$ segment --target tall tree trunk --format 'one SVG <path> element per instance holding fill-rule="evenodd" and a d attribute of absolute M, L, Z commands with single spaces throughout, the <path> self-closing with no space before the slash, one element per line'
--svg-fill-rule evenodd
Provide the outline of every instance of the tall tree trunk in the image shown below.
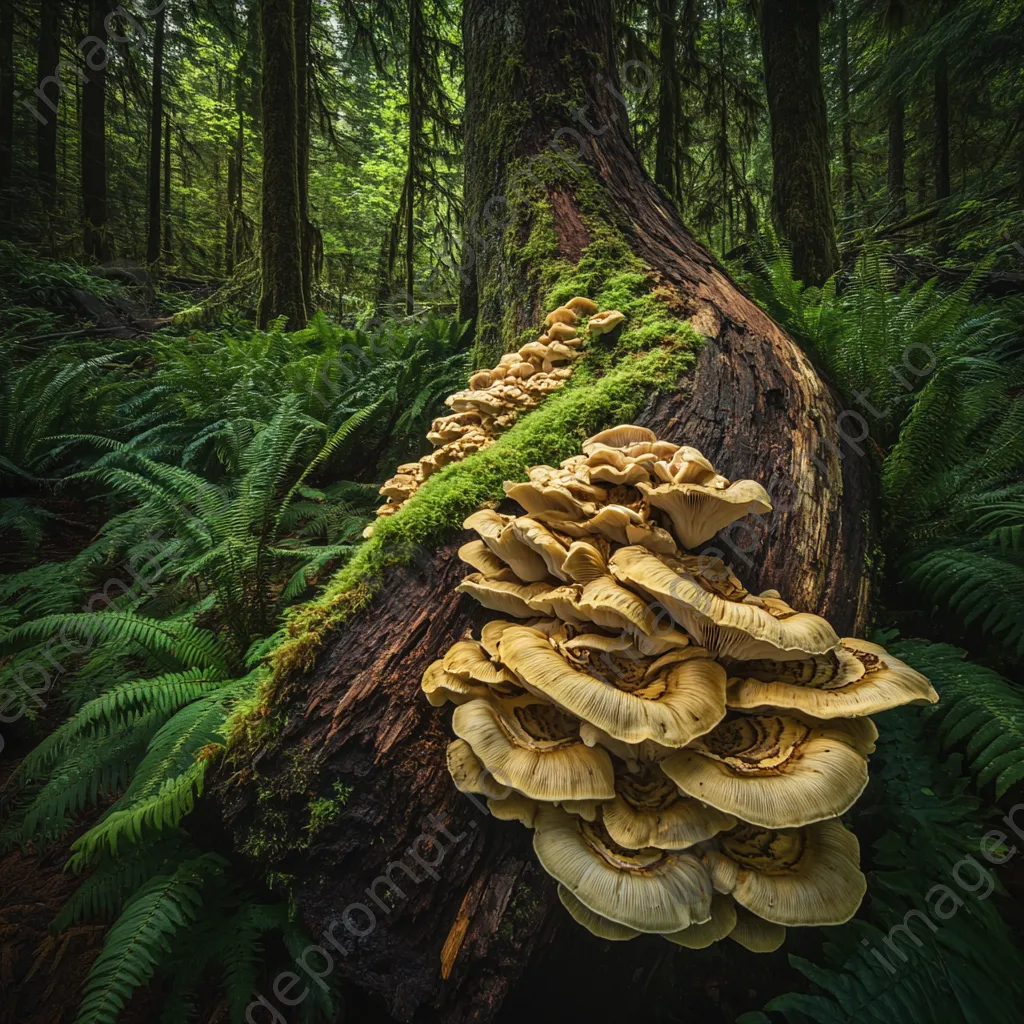
<path fill-rule="evenodd" d="M 163 71 L 166 24 L 166 6 L 158 14 L 154 35 L 152 83 L 151 87 L 150 136 L 148 178 L 148 212 L 147 263 L 154 264 L 160 260 L 162 248 L 161 157 L 164 146 L 164 116 Z"/>
<path fill-rule="evenodd" d="M 14 104 L 14 9 L 13 0 L 0 0 L 0 239 L 10 239 L 13 233 L 13 205 L 11 193 L 13 182 Z"/>
<path fill-rule="evenodd" d="M 297 113 L 298 177 L 300 216 L 302 228 L 302 268 L 304 301 L 308 312 L 312 312 L 314 265 L 313 257 L 314 241 L 314 231 L 309 214 L 310 130 L 311 76 L 310 71 L 311 0 L 295 0 L 296 75 L 297 97 Z"/>
<path fill-rule="evenodd" d="M 414 310 L 415 197 L 416 193 L 419 154 L 418 149 L 422 120 L 420 87 L 418 79 L 419 73 L 422 8 L 422 0 L 409 0 L 408 71 L 408 83 L 409 131 L 405 188 L 405 269 L 406 313 L 410 316 Z"/>
<path fill-rule="evenodd" d="M 302 272 L 302 221 L 300 209 L 297 120 L 298 114 L 294 3 L 290 0 L 260 0 L 259 17 L 262 63 L 261 105 L 264 148 L 261 255 L 262 289 L 258 312 L 259 325 L 265 329 L 271 319 L 284 316 L 288 330 L 299 330 L 306 325 L 307 319 Z"/>
<path fill-rule="evenodd" d="M 314 666 L 287 679 L 273 707 L 273 739 L 219 789 L 227 820 L 243 842 L 262 836 L 262 867 L 289 875 L 297 910 L 321 948 L 309 960 L 342 976 L 348 1002 L 365 1019 L 383 1019 L 368 996 L 395 1019 L 448 1024 L 490 1021 L 529 964 L 569 962 L 575 949 L 587 953 L 583 990 L 608 999 L 605 1019 L 642 1020 L 643 987 L 629 981 L 651 967 L 651 945 L 611 952 L 569 920 L 533 855 L 527 830 L 483 816 L 454 788 L 445 765 L 449 711 L 430 707 L 418 689 L 422 670 L 457 638 L 487 617 L 454 587 L 465 572 L 456 554 L 464 533 L 425 556 L 421 568 L 385 568 L 375 597 L 339 631 L 325 636 Z M 836 455 L 839 405 L 795 343 L 742 293 L 684 227 L 672 205 L 646 175 L 632 145 L 615 66 L 611 0 L 576 0 L 570 5 L 538 0 L 465 0 L 463 11 L 466 64 L 466 218 L 475 259 L 466 275 L 468 302 L 478 309 L 477 332 L 491 352 L 518 346 L 523 329 L 541 323 L 547 269 L 601 259 L 592 231 L 609 232 L 650 269 L 649 281 L 672 315 L 688 320 L 706 339 L 676 388 L 650 397 L 637 420 L 671 440 L 697 446 L 733 476 L 799 482 L 798 493 L 778 508 L 744 582 L 754 590 L 777 585 L 796 606 L 827 614 L 843 635 L 864 623 L 862 568 L 868 547 L 869 461 Z M 330 792 L 335 782 L 352 788 L 331 826 L 306 843 L 290 842 L 290 829 L 300 834 L 311 792 Z M 460 839 L 436 872 L 403 871 L 408 847 L 438 863 L 430 834 Z M 544 1005 L 569 1015 L 577 991 L 568 975 L 560 991 L 544 990 Z M 548 256 L 538 255 L 534 227 L 551 242 Z M 831 450 L 824 473 L 812 467 L 823 446 Z M 524 1004 L 537 1003 L 538 988 L 523 982 Z M 554 156 L 553 146 L 574 156 L 571 165 Z M 572 121 L 584 102 L 584 120 Z"/>
<path fill-rule="evenodd" d="M 84 53 L 87 79 L 82 88 L 81 135 L 81 179 L 84 226 L 84 248 L 86 255 L 101 261 L 109 260 L 111 253 L 111 245 L 107 225 L 106 105 L 106 45 L 91 43 Z M 92 40 L 106 40 L 104 20 L 108 12 L 106 0 L 89 0 L 87 29 Z"/>
<path fill-rule="evenodd" d="M 679 104 L 679 83 L 677 61 L 677 47 L 674 4 L 673 0 L 657 0 L 653 13 L 657 21 L 659 34 L 659 96 L 655 164 L 655 182 L 674 198 L 677 194 L 677 133 L 676 116 Z"/>
<path fill-rule="evenodd" d="M 235 101 L 236 131 L 229 162 L 228 189 L 228 209 L 226 243 L 226 259 L 227 273 L 230 277 L 243 255 L 244 232 L 243 217 L 243 165 L 245 150 L 244 111 L 244 81 L 240 64 L 235 75 Z"/>
<path fill-rule="evenodd" d="M 795 276 L 807 284 L 820 285 L 840 267 L 829 184 L 829 147 L 827 117 L 820 67 L 819 0 L 766 0 L 762 3 L 761 30 L 765 78 L 770 117 L 773 164 L 772 212 L 778 230 L 791 249 Z"/>
<path fill-rule="evenodd" d="M 226 194 L 227 202 L 225 240 L 224 252 L 225 258 L 225 270 L 227 277 L 232 277 L 235 267 L 235 216 L 234 205 L 237 188 L 236 177 L 239 171 L 233 146 L 228 158 Z"/>
<path fill-rule="evenodd" d="M 41 202 L 47 221 L 47 235 L 53 234 L 52 218 L 56 208 L 57 194 L 57 146 L 60 100 L 65 87 L 60 78 L 61 12 L 60 3 L 55 0 L 42 0 L 39 15 L 36 80 L 38 84 L 37 96 L 39 100 L 37 107 L 36 145 L 38 185 Z"/>
<path fill-rule="evenodd" d="M 163 184 L 163 259 L 166 264 L 173 263 L 173 242 L 174 238 L 172 216 L 172 123 L 171 114 L 168 110 L 165 115 L 164 131 Z"/>
<path fill-rule="evenodd" d="M 900 221 L 906 216 L 907 208 L 905 174 L 906 152 L 905 129 L 905 101 L 902 92 L 894 91 L 889 99 L 888 124 L 887 192 L 893 220 Z"/>
<path fill-rule="evenodd" d="M 948 61 L 944 52 L 940 52 L 935 61 L 934 92 L 934 151 L 936 182 L 936 198 L 940 201 L 947 199 L 951 194 L 950 141 L 950 118 Z"/>
<path fill-rule="evenodd" d="M 850 90 L 849 17 L 848 0 L 843 0 L 840 4 L 840 47 L 839 66 L 840 112 L 842 136 L 843 182 L 843 213 L 848 216 L 852 209 L 854 181 L 853 154 L 853 129 L 850 110 Z"/>
<path fill-rule="evenodd" d="M 717 41 L 718 47 L 719 103 L 719 136 L 717 144 L 721 178 L 722 200 L 722 218 L 720 252 L 724 254 L 728 249 L 727 236 L 728 217 L 730 208 L 729 177 L 731 154 L 729 143 L 727 91 L 727 74 L 725 48 L 725 0 L 717 0 L 716 7 Z"/>

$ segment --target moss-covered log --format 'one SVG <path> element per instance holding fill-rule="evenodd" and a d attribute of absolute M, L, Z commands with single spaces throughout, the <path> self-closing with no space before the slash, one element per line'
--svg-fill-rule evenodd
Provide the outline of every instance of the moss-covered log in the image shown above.
<path fill-rule="evenodd" d="M 478 607 L 454 590 L 465 568 L 456 558 L 460 520 L 482 500 L 502 498 L 501 481 L 573 454 L 586 434 L 627 419 L 649 426 L 664 438 L 697 446 L 732 478 L 749 477 L 768 487 L 777 509 L 765 522 L 720 538 L 726 559 L 753 590 L 778 585 L 792 605 L 825 614 L 843 635 L 864 626 L 871 501 L 865 459 L 840 456 L 837 401 L 793 341 L 743 294 L 714 259 L 697 244 L 642 169 L 630 145 L 621 84 L 613 59 L 610 0 L 553 5 L 545 0 L 467 0 L 464 9 L 467 69 L 467 196 L 470 231 L 464 306 L 475 314 L 480 356 L 492 356 L 535 330 L 545 310 L 579 292 L 627 315 L 625 332 L 594 344 L 567 386 L 483 452 L 432 476 L 398 514 L 380 523 L 373 539 L 320 598 L 292 621 L 290 639 L 279 652 L 275 685 L 239 725 L 232 774 L 224 773 L 218 789 L 239 846 L 287 884 L 333 971 L 380 1009 L 378 1018 L 363 1005 L 359 1018 L 455 1022 L 493 1019 L 523 973 L 561 935 L 592 958 L 588 977 L 612 1000 L 637 954 L 610 953 L 574 929 L 533 857 L 525 829 L 491 820 L 453 787 L 445 766 L 449 711 L 429 707 L 417 688 L 425 666 L 482 619 Z"/>

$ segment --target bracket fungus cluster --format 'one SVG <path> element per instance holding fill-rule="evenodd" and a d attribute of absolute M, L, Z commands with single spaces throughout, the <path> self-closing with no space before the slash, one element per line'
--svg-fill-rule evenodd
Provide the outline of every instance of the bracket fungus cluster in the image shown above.
<path fill-rule="evenodd" d="M 434 420 L 427 437 L 436 449 L 416 462 L 399 466 L 396 475 L 385 482 L 379 492 L 387 501 L 377 509 L 377 517 L 393 515 L 434 472 L 486 447 L 514 424 L 520 414 L 536 407 L 547 395 L 563 386 L 572 373 L 572 363 L 579 355 L 585 336 L 595 336 L 611 332 L 625 320 L 623 313 L 611 310 L 598 313 L 597 303 L 578 295 L 546 316 L 543 336 L 526 344 L 517 351 L 502 356 L 497 367 L 477 371 L 470 378 L 468 388 L 448 397 L 445 403 L 453 412 Z M 363 534 L 372 537 L 373 529 L 371 525 Z M 582 320 L 590 317 L 584 329 Z"/>
<path fill-rule="evenodd" d="M 478 535 L 458 552 L 472 570 L 458 588 L 496 614 L 476 639 L 461 639 L 425 672 L 421 685 L 432 705 L 455 704 L 447 766 L 459 790 L 485 797 L 491 814 L 532 828 L 534 849 L 572 918 L 601 938 L 621 941 L 652 932 L 684 947 L 701 948 L 726 937 L 755 952 L 779 948 L 787 927 L 841 924 L 855 913 L 865 892 L 857 839 L 839 820 L 863 792 L 877 731 L 868 715 L 902 704 L 937 701 L 929 681 L 872 643 L 839 637 L 823 618 L 794 610 L 774 591 L 751 595 L 721 561 L 694 552 L 724 526 L 748 513 L 770 511 L 769 495 L 754 481 L 729 482 L 695 449 L 658 440 L 649 429 L 622 425 L 594 436 L 558 468 L 534 466 L 527 481 L 506 484 L 506 494 L 526 511 L 517 517 L 484 508 L 464 523 Z"/>

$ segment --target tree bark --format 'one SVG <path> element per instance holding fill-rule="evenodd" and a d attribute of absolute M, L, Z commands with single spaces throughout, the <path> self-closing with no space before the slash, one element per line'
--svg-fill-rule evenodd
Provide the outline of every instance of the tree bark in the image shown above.
<path fill-rule="evenodd" d="M 101 261 L 111 258 L 111 244 L 107 226 L 106 104 L 106 46 L 91 42 L 84 51 L 86 80 L 82 90 L 81 139 L 81 179 L 84 225 L 84 247 L 86 255 Z M 89 0 L 88 13 L 88 32 L 91 40 L 106 40 L 104 20 L 108 12 L 105 0 Z"/>
<path fill-rule="evenodd" d="M 840 7 L 840 50 L 839 65 L 840 111 L 842 135 L 843 181 L 843 213 L 848 217 L 852 210 L 854 181 L 853 158 L 853 129 L 850 111 L 850 79 L 849 34 L 849 12 L 847 0 L 842 0 Z"/>
<path fill-rule="evenodd" d="M 259 326 L 266 329 L 271 319 L 284 316 L 288 330 L 299 330 L 306 325 L 307 319 L 302 272 L 302 221 L 300 209 L 297 120 L 298 112 L 294 5 L 293 0 L 260 0 L 259 16 L 262 62 L 261 102 L 264 150 L 261 253 L 262 289 L 258 311 Z"/>
<path fill-rule="evenodd" d="M 163 259 L 166 264 L 173 263 L 173 244 L 174 236 L 172 216 L 172 123 L 170 111 L 166 111 L 164 128 L 163 205 Z"/>
<path fill-rule="evenodd" d="M 314 229 L 309 217 L 310 132 L 310 112 L 311 90 L 310 74 L 311 0 L 295 0 L 296 80 L 297 112 L 297 145 L 299 204 L 301 228 L 303 296 L 307 312 L 312 311 L 314 267 L 313 263 Z"/>
<path fill-rule="evenodd" d="M 657 0 L 657 4 L 653 6 L 659 32 L 659 101 L 655 161 L 655 181 L 672 197 L 677 197 L 677 137 L 676 114 L 678 109 L 680 92 L 677 62 L 677 48 L 674 5 L 673 0 Z"/>
<path fill-rule="evenodd" d="M 0 0 L 0 239 L 10 239 L 13 233 L 13 205 L 11 192 L 13 180 L 14 106 L 14 9 L 13 0 Z"/>
<path fill-rule="evenodd" d="M 936 174 L 936 198 L 940 201 L 947 199 L 951 194 L 951 180 L 949 118 L 950 114 L 948 64 L 945 53 L 940 51 L 935 64 L 934 95 L 934 130 L 935 146 L 934 150 Z"/>
<path fill-rule="evenodd" d="M 405 270 L 406 314 L 411 316 L 414 310 L 415 200 L 417 182 L 419 137 L 422 127 L 421 96 L 418 78 L 419 74 L 422 0 L 409 0 L 408 71 L 408 82 L 409 132 L 405 189 L 405 247 L 404 258 Z"/>
<path fill-rule="evenodd" d="M 161 157 L 164 146 L 164 116 L 163 71 L 166 23 L 166 7 L 161 10 L 157 18 L 154 36 L 153 53 L 153 75 L 151 89 L 150 137 L 148 177 L 148 215 L 147 262 L 154 265 L 160 260 L 162 247 Z"/>
<path fill-rule="evenodd" d="M 60 100 L 65 87 L 60 78 L 61 13 L 60 4 L 54 0 L 43 0 L 40 6 L 39 17 L 36 80 L 38 87 L 36 142 L 38 185 L 41 203 L 48 222 L 52 220 L 57 200 L 57 144 Z M 52 224 L 48 223 L 47 233 L 52 233 Z"/>
<path fill-rule="evenodd" d="M 895 90 L 889 100 L 888 134 L 887 190 L 893 220 L 900 220 L 906 216 L 907 209 L 905 175 L 906 147 L 905 138 L 905 101 L 902 93 Z"/>
<path fill-rule="evenodd" d="M 770 118 L 773 165 L 772 210 L 777 229 L 791 248 L 795 276 L 806 284 L 819 285 L 838 269 L 839 261 L 830 191 L 828 127 L 820 67 L 819 0 L 763 0 L 761 18 L 761 32 L 766 88 Z"/>
<path fill-rule="evenodd" d="M 276 791 L 256 798 L 257 785 L 219 786 L 227 820 L 240 836 L 261 821 L 272 845 L 258 851 L 266 868 L 289 876 L 299 913 L 346 986 L 346 1002 L 359 1018 L 458 1024 L 493 1020 L 529 965 L 586 950 L 588 989 L 608 994 L 608 1006 L 640 1005 L 633 970 L 662 950 L 638 940 L 638 951 L 610 951 L 568 919 L 533 855 L 527 830 L 492 820 L 453 788 L 445 763 L 450 711 L 431 708 L 418 689 L 421 673 L 457 639 L 491 616 L 454 589 L 466 570 L 456 556 L 463 534 L 411 567 L 387 570 L 377 597 L 327 642 L 314 666 L 277 698 L 275 740 L 241 768 L 241 779 L 255 773 Z M 674 208 L 643 170 L 633 149 L 614 60 L 611 0 L 578 0 L 570 6 L 542 0 L 466 0 L 463 9 L 466 63 L 466 215 L 474 258 L 466 276 L 466 300 L 477 309 L 477 339 L 516 344 L 522 328 L 540 324 L 542 283 L 524 256 L 532 216 L 553 212 L 560 259 L 575 265 L 592 242 L 583 211 L 600 195 L 610 224 L 644 263 L 667 306 L 706 336 L 694 366 L 673 391 L 652 396 L 637 419 L 667 439 L 696 446 L 732 477 L 794 482 L 792 500 L 781 502 L 755 552 L 736 554 L 736 569 L 753 590 L 777 586 L 795 606 L 824 613 L 844 636 L 864 626 L 866 593 L 863 572 L 871 516 L 870 469 L 865 458 L 839 456 L 839 404 L 793 341 L 744 295 L 684 228 Z M 304 847 L 287 839 L 311 793 L 330 793 L 336 783 L 352 787 L 339 818 Z M 576 167 L 546 181 L 539 207 L 522 195 L 524 168 L 549 157 L 551 142 L 571 142 Z M 738 952 L 730 950 L 729 970 L 740 969 Z M 560 133 L 576 123 L 578 139 Z M 538 993 L 523 982 L 527 1003 Z"/>

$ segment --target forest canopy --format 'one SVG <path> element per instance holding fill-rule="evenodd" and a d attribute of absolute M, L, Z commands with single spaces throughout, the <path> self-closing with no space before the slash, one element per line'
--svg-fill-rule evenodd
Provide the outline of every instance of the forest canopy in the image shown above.
<path fill-rule="evenodd" d="M 1024 690 L 1024 3 L 975 0 L 0 0 L 0 916 L 5 1022 L 423 1021 L 606 1020 L 950 1024 L 1016 1020 L 1023 992 Z M 843 882 L 821 884 L 815 856 Z"/>

